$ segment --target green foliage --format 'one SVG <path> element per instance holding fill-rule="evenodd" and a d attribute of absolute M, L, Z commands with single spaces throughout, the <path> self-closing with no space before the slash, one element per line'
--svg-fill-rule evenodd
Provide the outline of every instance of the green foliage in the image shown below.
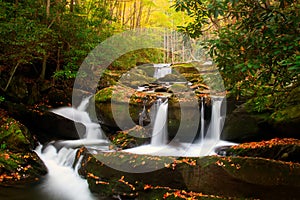
<path fill-rule="evenodd" d="M 48 76 L 49 79 L 54 71 L 59 71 L 53 77 L 73 78 L 75 73 L 84 59 L 91 49 L 110 35 L 111 30 L 107 21 L 111 20 L 110 15 L 106 7 L 100 0 L 90 1 L 85 1 L 79 4 L 74 5 L 74 11 L 70 10 L 65 1 L 59 1 L 51 2 L 49 13 L 46 12 L 46 2 L 29 0 L 24 2 L 16 1 L 0 0 L 0 43 L 1 47 L 0 54 L 0 63 L 6 66 L 14 66 L 18 63 L 21 67 L 25 65 L 32 66 L 32 72 L 42 73 L 42 67 L 46 61 Z M 39 74 L 31 74 L 38 77 Z M 61 68 L 64 71 L 60 72 Z"/>
<path fill-rule="evenodd" d="M 242 96 L 254 98 L 249 104 L 257 111 L 262 111 L 283 106 L 284 95 L 299 84 L 298 75 L 300 70 L 299 61 L 300 61 L 299 48 L 300 44 L 299 29 L 300 18 L 299 13 L 299 3 L 296 1 L 288 1 L 284 0 L 276 1 L 253 0 L 247 1 L 219 0 L 208 2 L 199 0 L 195 1 L 179 0 L 174 7 L 178 10 L 185 10 L 189 15 L 194 16 L 194 21 L 184 29 L 192 36 L 199 36 L 202 32 L 204 25 L 209 22 L 216 24 L 215 38 L 210 40 L 205 44 L 210 54 L 217 64 L 224 78 L 227 89 L 237 97 Z"/>
<path fill-rule="evenodd" d="M 4 150 L 4 148 L 5 150 L 7 146 L 6 143 L 2 143 L 0 146 L 0 149 Z"/>
<path fill-rule="evenodd" d="M 0 103 L 5 101 L 5 97 L 1 96 L 0 97 Z"/>
<path fill-rule="evenodd" d="M 137 66 L 138 63 L 159 63 L 163 61 L 164 53 L 163 51 L 158 49 L 153 49 L 149 48 L 147 49 L 140 49 L 135 51 L 129 52 L 123 55 L 116 60 L 112 63 L 112 69 L 120 69 L 127 70 L 133 67 Z"/>

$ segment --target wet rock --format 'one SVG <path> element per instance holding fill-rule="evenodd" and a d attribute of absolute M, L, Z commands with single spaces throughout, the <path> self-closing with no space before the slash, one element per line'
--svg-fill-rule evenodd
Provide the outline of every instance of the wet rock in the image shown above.
<path fill-rule="evenodd" d="M 165 86 L 161 86 L 156 88 L 155 87 L 154 92 L 168 92 L 168 88 L 164 87 Z"/>
<path fill-rule="evenodd" d="M 143 126 L 136 126 L 128 130 L 119 131 L 115 134 L 111 136 L 110 135 L 110 140 L 114 146 L 114 147 L 111 148 L 118 149 L 122 149 L 133 148 L 150 142 L 150 139 L 151 135 L 149 135 L 149 131 L 142 127 Z"/>
<path fill-rule="evenodd" d="M 131 70 L 123 74 L 122 75 L 118 82 L 118 84 L 122 84 L 128 87 L 136 88 L 139 86 L 146 84 L 148 84 L 155 81 L 155 78 L 148 76 L 143 70 L 136 68 L 132 68 Z"/>
<path fill-rule="evenodd" d="M 237 108 L 230 114 L 226 118 L 224 127 L 221 135 L 221 139 L 240 143 L 250 141 L 258 141 L 264 139 L 268 139 L 273 138 L 271 134 L 272 130 L 267 130 L 267 121 L 270 114 L 258 114 L 249 112 L 246 108 L 245 103 Z"/>
<path fill-rule="evenodd" d="M 184 82 L 188 81 L 183 77 L 185 76 L 173 74 L 168 74 L 163 77 L 158 79 L 158 81 L 163 82 Z"/>
<path fill-rule="evenodd" d="M 179 158 L 129 154 L 124 152 L 98 153 L 92 155 L 82 150 L 81 152 L 84 156 L 82 164 L 79 171 L 81 175 L 87 178 L 91 190 L 96 193 L 106 196 L 121 195 L 137 198 L 144 195 L 145 190 L 150 187 L 165 188 L 189 191 L 226 197 L 243 198 L 278 199 L 296 199 L 300 197 L 300 164 L 267 159 L 263 158 L 245 157 L 231 157 L 209 156 L 197 158 Z M 154 171 L 147 172 L 148 169 L 158 169 Z"/>
<path fill-rule="evenodd" d="M 47 173 L 47 169 L 36 153 L 32 151 L 36 142 L 25 126 L 19 122 L 12 118 L 2 114 L 0 122 L 0 175 L 0 186 L 25 185 L 34 183 L 39 181 L 40 178 Z"/>
<path fill-rule="evenodd" d="M 295 139 L 291 138 L 284 138 L 282 139 L 277 138 L 270 140 L 266 141 L 256 142 L 244 143 L 239 145 L 233 146 L 224 150 L 226 153 L 226 155 L 236 156 L 249 157 L 258 157 L 289 162 L 300 163 L 300 157 L 299 159 L 300 151 L 300 140 Z"/>
<path fill-rule="evenodd" d="M 51 112 L 46 110 L 37 109 L 29 108 L 21 104 L 7 103 L 6 106 L 10 115 L 14 117 L 19 120 L 34 132 L 41 143 L 48 142 L 52 140 L 69 139 L 78 139 L 84 135 L 85 131 L 85 126 L 81 123 L 74 122 L 71 120 Z"/>

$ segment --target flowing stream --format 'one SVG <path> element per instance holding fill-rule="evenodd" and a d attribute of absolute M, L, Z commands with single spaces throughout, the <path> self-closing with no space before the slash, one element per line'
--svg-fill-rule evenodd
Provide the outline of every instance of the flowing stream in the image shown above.
<path fill-rule="evenodd" d="M 168 74 L 171 74 L 172 73 L 171 64 L 154 64 L 154 70 L 155 68 L 154 75 L 153 77 L 157 79 L 161 78 Z"/>
<path fill-rule="evenodd" d="M 43 198 L 51 200 L 91 200 L 96 199 L 89 190 L 87 181 L 79 176 L 77 172 L 81 161 L 80 157 L 74 168 L 75 156 L 76 158 L 77 147 L 84 145 L 95 146 L 97 149 L 108 150 L 108 142 L 103 138 L 103 134 L 100 125 L 97 123 L 92 122 L 87 112 L 85 111 L 88 105 L 90 97 L 84 99 L 77 108 L 69 107 L 65 107 L 53 110 L 52 112 L 77 122 L 84 124 L 86 128 L 86 132 L 82 139 L 77 140 L 57 141 L 44 147 L 40 145 L 36 148 L 36 152 L 48 168 L 48 173 L 42 183 L 38 188 Z"/>
<path fill-rule="evenodd" d="M 168 100 L 165 100 L 165 102 L 160 104 L 156 116 L 152 134 L 151 141 L 151 145 L 153 146 L 157 146 L 166 145 L 167 143 L 168 138 L 167 123 Z"/>
<path fill-rule="evenodd" d="M 82 157 L 75 163 L 76 152 L 80 146 L 84 145 L 99 150 L 108 151 L 108 141 L 103 138 L 102 130 L 99 124 L 92 121 L 86 111 L 90 97 L 84 99 L 77 108 L 70 107 L 66 107 L 53 110 L 52 112 L 77 122 L 84 124 L 86 128 L 86 132 L 81 139 L 77 140 L 55 141 L 45 146 L 39 145 L 35 151 L 44 162 L 48 169 L 48 173 L 36 188 L 36 195 L 30 199 L 61 200 L 92 200 L 96 198 L 90 191 L 86 180 L 81 178 L 77 172 L 81 162 Z M 202 99 L 199 112 L 201 113 L 201 126 L 199 142 L 192 144 L 176 142 L 168 142 L 168 135 L 167 126 L 168 118 L 168 100 L 158 99 L 152 109 L 150 126 L 152 126 L 153 130 L 150 144 L 130 149 L 123 151 L 139 154 L 146 154 L 164 156 L 200 156 L 214 154 L 214 148 L 220 146 L 232 144 L 220 140 L 220 136 L 223 124 L 223 118 L 221 114 L 221 109 L 223 98 L 217 98 L 212 98 L 212 111 L 211 122 L 206 133 L 204 123 L 204 99 Z"/>
<path fill-rule="evenodd" d="M 141 146 L 135 148 L 124 150 L 124 151 L 133 153 L 138 154 L 146 154 L 162 156 L 178 156 L 195 157 L 200 156 L 211 155 L 216 154 L 214 149 L 220 146 L 228 145 L 232 145 L 234 144 L 229 142 L 220 140 L 221 131 L 223 127 L 224 121 L 222 114 L 221 116 L 223 97 L 212 97 L 212 107 L 211 120 L 207 131 L 205 135 L 204 104 L 204 99 L 202 99 L 200 111 L 201 115 L 201 124 L 200 137 L 196 143 L 185 143 L 176 141 L 172 141 L 168 142 L 167 121 L 168 104 L 166 100 L 164 103 L 158 103 L 159 107 L 156 115 L 150 144 Z M 157 102 L 161 102 L 160 98 Z"/>

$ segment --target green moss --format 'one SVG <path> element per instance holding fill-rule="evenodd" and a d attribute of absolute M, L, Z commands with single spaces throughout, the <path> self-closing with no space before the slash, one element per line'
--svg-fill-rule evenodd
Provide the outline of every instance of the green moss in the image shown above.
<path fill-rule="evenodd" d="M 272 120 L 276 121 L 275 122 L 275 123 L 286 122 L 291 122 L 296 119 L 300 119 L 300 104 L 298 105 L 290 106 L 275 112 L 271 115 Z"/>
<path fill-rule="evenodd" d="M 143 65 L 137 66 L 137 68 L 143 70 L 147 76 L 152 77 L 154 76 L 154 72 L 155 70 L 153 65 L 148 65 L 147 64 Z"/>
<path fill-rule="evenodd" d="M 178 92 L 185 92 L 189 90 L 189 89 L 185 84 L 181 84 L 175 83 L 177 84 L 173 84 L 170 89 L 172 91 L 175 93 Z"/>
<path fill-rule="evenodd" d="M 31 140 L 31 136 L 26 127 L 15 120 L 11 118 L 4 118 L 5 122 L 0 126 L 0 143 L 3 144 L 5 143 L 7 147 L 11 149 L 12 150 L 19 150 L 30 149 L 33 145 L 30 140 Z"/>
<path fill-rule="evenodd" d="M 95 103 L 108 102 L 110 101 L 113 93 L 113 89 L 112 87 L 108 87 L 103 89 L 99 91 L 98 91 L 94 97 Z"/>
<path fill-rule="evenodd" d="M 131 129 L 124 131 L 118 131 L 116 135 L 112 136 L 112 143 L 115 145 L 119 148 L 124 149 L 136 147 L 144 144 L 149 140 L 147 131 L 142 127 L 140 126 L 136 126 Z"/>

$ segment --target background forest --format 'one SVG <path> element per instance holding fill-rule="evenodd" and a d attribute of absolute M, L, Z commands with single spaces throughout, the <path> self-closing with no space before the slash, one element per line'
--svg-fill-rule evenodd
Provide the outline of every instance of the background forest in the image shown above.
<path fill-rule="evenodd" d="M 17 97 L 30 104 L 35 103 L 39 99 L 36 94 L 22 99 L 31 91 L 14 91 L 13 87 L 34 81 L 47 88 L 51 84 L 61 81 L 66 82 L 76 76 L 76 72 L 84 59 L 94 47 L 112 35 L 127 30 L 139 28 L 158 27 L 179 30 L 198 40 L 216 63 L 223 76 L 228 91 L 236 98 L 244 97 L 252 99 L 250 103 L 253 110 L 260 112 L 284 107 L 284 96 L 299 85 L 300 58 L 299 53 L 300 38 L 299 33 L 299 0 L 263 0 L 259 1 L 247 0 L 216 0 L 212 1 L 200 0 L 191 1 L 187 0 L 168 1 L 167 0 L 66 0 L 22 1 L 0 0 L 0 42 L 1 46 L 0 63 L 1 88 L 0 99 Z M 132 67 L 138 59 L 144 62 L 162 62 L 160 53 L 147 52 L 142 54 L 135 53 L 134 60 L 130 60 L 131 56 L 124 57 L 122 62 L 117 62 L 112 67 L 117 69 Z M 38 92 L 43 89 L 39 87 Z"/>

